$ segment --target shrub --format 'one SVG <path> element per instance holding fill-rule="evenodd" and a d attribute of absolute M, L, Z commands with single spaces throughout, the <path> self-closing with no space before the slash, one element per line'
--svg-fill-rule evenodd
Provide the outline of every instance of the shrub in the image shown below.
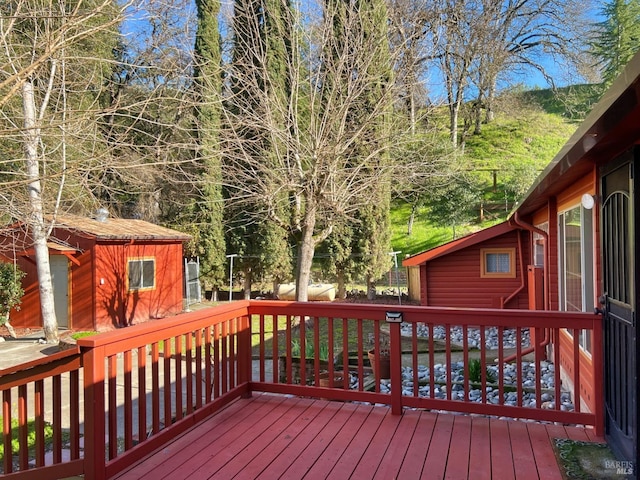
<path fill-rule="evenodd" d="M 0 262 L 0 325 L 5 324 L 8 320 L 11 309 L 14 308 L 18 309 L 22 299 L 24 292 L 21 285 L 21 280 L 26 274 L 16 266 L 9 263 Z"/>
<path fill-rule="evenodd" d="M 482 371 L 482 365 L 480 359 L 473 359 L 469 361 L 468 371 L 470 382 L 475 383 L 481 383 L 482 379 L 481 373 Z M 495 373 L 487 368 L 486 371 L 486 379 L 487 383 L 495 383 L 496 379 Z"/>

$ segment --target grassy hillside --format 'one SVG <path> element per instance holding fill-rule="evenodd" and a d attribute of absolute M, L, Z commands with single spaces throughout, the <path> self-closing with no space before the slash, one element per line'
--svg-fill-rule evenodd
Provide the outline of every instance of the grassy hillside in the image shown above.
<path fill-rule="evenodd" d="M 476 223 L 456 230 L 457 237 L 500 221 L 506 217 L 512 206 L 507 197 L 520 198 L 566 142 L 598 99 L 601 91 L 600 86 L 571 86 L 556 92 L 547 89 L 503 94 L 496 105 L 494 122 L 483 124 L 481 134 L 467 136 L 465 143 L 465 156 L 470 169 L 482 187 L 487 216 L 482 223 L 478 219 Z M 407 234 L 407 225 L 411 211 L 410 205 L 396 201 L 391 212 L 393 250 L 402 252 L 402 256 L 415 254 L 454 239 L 451 227 L 435 225 L 429 220 L 429 208 L 423 207 L 416 216 L 411 236 Z"/>

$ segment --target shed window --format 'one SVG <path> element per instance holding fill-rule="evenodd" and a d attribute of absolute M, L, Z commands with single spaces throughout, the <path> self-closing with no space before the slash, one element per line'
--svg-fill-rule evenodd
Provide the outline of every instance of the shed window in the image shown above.
<path fill-rule="evenodd" d="M 481 277 L 514 278 L 515 276 L 515 249 L 511 248 L 507 248 L 503 249 L 481 249 Z"/>
<path fill-rule="evenodd" d="M 130 259 L 128 262 L 128 284 L 129 290 L 151 289 L 155 287 L 155 259 L 150 259 L 146 258 L 144 259 Z"/>

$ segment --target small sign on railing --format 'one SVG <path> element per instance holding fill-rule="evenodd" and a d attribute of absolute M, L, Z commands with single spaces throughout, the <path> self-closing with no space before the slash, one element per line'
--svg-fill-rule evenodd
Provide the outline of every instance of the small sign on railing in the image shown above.
<path fill-rule="evenodd" d="M 402 312 L 386 312 L 386 322 L 389 323 L 402 323 L 403 321 L 403 317 Z"/>

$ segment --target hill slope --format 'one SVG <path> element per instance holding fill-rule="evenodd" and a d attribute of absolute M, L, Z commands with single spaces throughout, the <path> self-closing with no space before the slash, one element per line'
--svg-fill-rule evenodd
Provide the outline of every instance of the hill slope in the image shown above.
<path fill-rule="evenodd" d="M 598 85 L 577 85 L 555 91 L 545 90 L 511 92 L 501 95 L 496 105 L 495 121 L 483 125 L 480 135 L 471 135 L 466 138 L 464 154 L 466 162 L 483 191 L 483 218 L 481 219 L 479 206 L 474 206 L 478 211 L 477 219 L 473 224 L 455 228 L 457 237 L 503 220 L 507 217 L 515 199 L 519 199 L 566 142 L 599 98 L 602 88 Z M 411 213 L 410 206 L 402 202 L 395 202 L 391 213 L 393 250 L 402 252 L 401 256 L 412 255 L 454 239 L 452 226 L 435 225 L 429 219 L 429 207 L 419 209 L 409 236 L 407 226 Z"/>

